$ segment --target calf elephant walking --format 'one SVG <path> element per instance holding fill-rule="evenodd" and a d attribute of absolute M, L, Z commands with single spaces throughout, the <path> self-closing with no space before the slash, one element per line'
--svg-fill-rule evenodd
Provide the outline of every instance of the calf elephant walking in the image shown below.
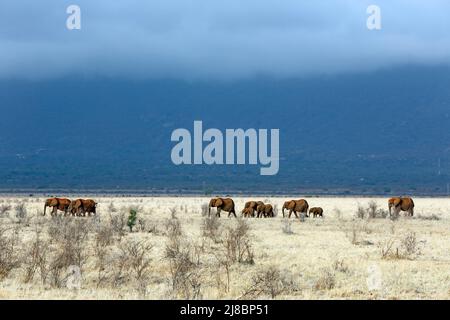
<path fill-rule="evenodd" d="M 274 217 L 273 206 L 270 204 L 259 204 L 257 207 L 257 217 L 260 218 L 263 216 L 266 217 Z"/>
<path fill-rule="evenodd" d="M 313 214 L 314 219 L 316 216 L 323 217 L 323 209 L 320 207 L 311 207 L 309 211 L 309 215 Z"/>
<path fill-rule="evenodd" d="M 246 202 L 245 206 L 241 213 L 245 217 L 254 217 L 255 215 L 255 211 L 257 210 L 257 206 L 264 203 L 261 201 L 250 201 Z"/>

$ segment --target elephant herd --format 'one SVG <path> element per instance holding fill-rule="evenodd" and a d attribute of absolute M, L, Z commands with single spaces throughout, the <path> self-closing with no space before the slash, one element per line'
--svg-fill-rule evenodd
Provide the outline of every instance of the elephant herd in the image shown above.
<path fill-rule="evenodd" d="M 43 216 L 45 216 L 47 207 L 52 207 L 51 215 L 56 216 L 58 210 L 63 211 L 65 216 L 69 214 L 73 216 L 86 216 L 87 212 L 89 216 L 92 214 L 96 215 L 96 208 L 97 204 L 94 200 L 90 199 L 77 199 L 72 201 L 66 198 L 50 198 L 45 201 Z"/>
<path fill-rule="evenodd" d="M 69 214 L 73 216 L 86 216 L 86 212 L 89 216 L 96 213 L 97 203 L 91 199 L 77 199 L 72 201 L 66 198 L 50 198 L 45 201 L 43 216 L 45 216 L 47 207 L 52 207 L 51 215 L 56 216 L 58 210 L 63 211 L 65 216 Z M 324 210 L 320 207 L 309 207 L 308 202 L 303 198 L 298 200 L 292 200 L 284 202 L 282 209 L 283 217 L 286 215 L 285 210 L 288 210 L 288 219 L 293 213 L 297 219 L 300 214 L 307 217 L 323 217 Z M 248 218 L 252 217 L 263 218 L 272 218 L 275 216 L 272 204 L 266 204 L 261 201 L 247 201 L 241 212 L 242 217 Z M 414 201 L 409 197 L 396 197 L 388 200 L 389 215 L 393 213 L 397 215 L 402 211 L 407 212 L 409 216 L 413 216 L 414 212 Z M 217 208 L 216 216 L 220 217 L 221 211 L 228 212 L 228 216 L 234 215 L 236 218 L 235 204 L 232 198 L 223 198 L 217 197 L 210 200 L 208 208 L 208 216 L 211 216 L 211 208 Z"/>
<path fill-rule="evenodd" d="M 309 209 L 309 205 L 307 201 L 303 199 L 298 200 L 291 200 L 285 202 L 282 209 L 283 217 L 285 217 L 285 209 L 289 211 L 288 217 L 290 218 L 293 212 L 298 219 L 298 213 L 303 214 L 308 218 L 311 214 L 315 217 L 323 217 L 323 209 L 320 207 L 313 207 Z M 249 201 L 245 203 L 244 209 L 241 211 L 241 215 L 246 218 L 254 217 L 261 218 L 263 217 L 268 218 L 275 216 L 273 206 L 270 204 L 266 204 L 261 201 Z M 219 218 L 221 211 L 228 212 L 229 217 L 233 214 L 236 218 L 235 206 L 234 201 L 230 198 L 222 198 L 214 198 L 209 201 L 208 214 L 210 216 L 212 207 L 218 208 L 216 214 Z"/>
<path fill-rule="evenodd" d="M 289 219 L 294 212 L 295 217 L 298 218 L 298 213 L 307 217 L 313 216 L 314 217 L 323 217 L 323 209 L 320 207 L 313 207 L 309 208 L 308 202 L 304 199 L 300 199 L 298 200 L 292 200 L 284 202 L 282 209 L 283 217 L 285 217 L 285 210 L 289 210 L 288 217 Z M 255 217 L 259 218 L 264 217 L 275 217 L 273 207 L 271 204 L 265 204 L 261 201 L 249 201 L 245 203 L 244 209 L 240 212 L 242 216 L 247 218 L 251 217 Z M 396 197 L 388 200 L 389 215 L 392 215 L 392 211 L 396 216 L 402 211 L 407 212 L 409 216 L 413 216 L 414 212 L 414 201 L 409 197 Z M 208 215 L 210 216 L 212 207 L 218 208 L 216 214 L 219 218 L 221 211 L 229 212 L 228 213 L 229 218 L 232 214 L 236 217 L 235 206 L 234 201 L 230 198 L 222 198 L 218 197 L 210 200 L 208 210 Z"/>

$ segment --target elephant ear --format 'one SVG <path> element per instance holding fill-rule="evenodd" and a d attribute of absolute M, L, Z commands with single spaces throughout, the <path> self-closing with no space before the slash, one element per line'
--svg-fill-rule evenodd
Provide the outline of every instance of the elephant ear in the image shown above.
<path fill-rule="evenodd" d="M 217 198 L 219 199 L 216 199 L 215 206 L 218 207 L 222 205 L 223 204 L 223 200 L 221 198 Z"/>
<path fill-rule="evenodd" d="M 393 203 L 396 208 L 399 204 L 400 206 L 400 204 L 402 200 L 401 198 L 398 198 L 394 199 Z"/>

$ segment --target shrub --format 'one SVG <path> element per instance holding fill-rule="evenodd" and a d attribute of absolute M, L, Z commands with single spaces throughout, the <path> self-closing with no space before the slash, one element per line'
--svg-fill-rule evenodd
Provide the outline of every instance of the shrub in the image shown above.
<path fill-rule="evenodd" d="M 382 209 L 378 208 L 378 204 L 374 201 L 373 200 L 368 203 L 367 207 L 362 207 L 364 206 L 358 205 L 358 206 L 356 214 L 356 217 L 362 219 L 367 218 L 371 219 L 378 218 L 386 218 L 389 214 L 387 210 Z"/>
<path fill-rule="evenodd" d="M 5 215 L 7 215 L 11 209 L 11 205 L 7 204 L 2 204 L 0 207 L 0 216 Z"/>
<path fill-rule="evenodd" d="M 418 241 L 414 232 L 408 232 L 405 236 L 397 241 L 395 239 L 391 238 L 379 244 L 381 251 L 381 259 L 409 259 L 411 260 L 417 258 L 421 253 L 421 249 Z"/>
<path fill-rule="evenodd" d="M 36 235 L 33 241 L 27 250 L 26 250 L 23 263 L 24 277 L 23 281 L 26 283 L 30 282 L 34 277 L 36 272 L 39 271 L 42 283 L 44 284 L 47 278 L 47 262 L 49 250 L 49 242 L 41 239 L 40 234 L 36 232 Z"/>
<path fill-rule="evenodd" d="M 136 224 L 137 216 L 137 211 L 133 209 L 130 209 L 129 218 L 128 216 L 127 226 L 129 227 L 130 231 L 131 233 L 133 228 Z"/>
<path fill-rule="evenodd" d="M 230 227 L 226 229 L 224 237 L 222 242 L 225 247 L 227 251 L 227 255 L 232 262 L 246 263 L 253 264 L 254 262 L 254 256 L 251 245 L 251 239 L 249 233 L 250 228 L 247 222 L 241 218 L 238 218 L 235 228 Z"/>
<path fill-rule="evenodd" d="M 252 277 L 251 281 L 251 285 L 245 290 L 240 298 L 247 299 L 254 299 L 259 297 L 262 295 L 270 296 L 273 300 L 277 296 L 281 294 L 285 291 L 285 287 L 282 279 L 280 270 L 273 266 L 268 266 L 267 270 L 259 271 Z"/>
<path fill-rule="evenodd" d="M 119 237 L 119 240 L 124 234 L 124 228 L 127 222 L 124 213 L 120 213 L 118 214 L 110 215 L 110 225 L 115 234 Z"/>
<path fill-rule="evenodd" d="M 336 284 L 335 275 L 331 270 L 327 269 L 323 269 L 320 276 L 317 280 L 314 285 L 314 289 L 319 290 L 329 290 L 334 288 Z"/>
<path fill-rule="evenodd" d="M 290 220 L 288 219 L 283 219 L 282 224 L 282 229 L 283 233 L 290 235 L 295 233 L 292 230 L 292 224 Z"/>
<path fill-rule="evenodd" d="M 218 218 L 214 215 L 213 216 L 204 218 L 203 220 L 202 227 L 202 235 L 211 239 L 215 242 L 219 242 L 220 234 L 220 222 Z"/>
<path fill-rule="evenodd" d="M 16 233 L 9 233 L 7 229 L 0 227 L 0 280 L 4 279 L 12 270 L 20 265 L 20 259 L 18 253 L 17 247 L 18 243 L 18 238 Z"/>

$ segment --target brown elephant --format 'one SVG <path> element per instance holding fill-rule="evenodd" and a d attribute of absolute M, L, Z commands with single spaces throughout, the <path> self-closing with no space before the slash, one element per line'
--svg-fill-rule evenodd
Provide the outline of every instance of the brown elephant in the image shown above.
<path fill-rule="evenodd" d="M 396 216 L 397 215 L 401 212 L 399 211 L 404 211 L 408 213 L 410 217 L 414 215 L 414 203 L 411 197 L 395 197 L 388 200 L 389 214 L 392 215 L 392 208 L 394 208 L 394 212 Z"/>
<path fill-rule="evenodd" d="M 46 213 L 46 208 L 48 207 L 52 207 L 51 216 L 57 215 L 57 210 L 64 211 L 65 216 L 66 215 L 67 215 L 71 201 L 69 199 L 65 198 L 55 198 L 57 197 L 53 198 L 46 199 L 44 207 L 44 212 L 43 214 L 45 217 Z"/>
<path fill-rule="evenodd" d="M 286 201 L 283 206 L 282 210 L 283 214 L 283 217 L 285 217 L 285 213 L 284 211 L 285 209 L 289 209 L 289 213 L 288 217 L 290 218 L 293 211 L 295 215 L 298 218 L 297 212 L 304 213 L 308 218 L 308 210 L 309 206 L 307 201 L 303 199 L 299 199 L 301 200 L 296 200 Z"/>
<path fill-rule="evenodd" d="M 70 211 L 73 215 L 82 216 L 80 215 L 86 216 L 86 212 L 90 217 L 91 213 L 96 214 L 96 207 L 97 203 L 94 200 L 90 199 L 78 199 L 73 201 L 72 201 L 70 205 Z"/>
<path fill-rule="evenodd" d="M 263 216 L 266 217 L 274 217 L 273 206 L 270 204 L 259 204 L 257 207 L 257 217 L 260 218 Z"/>
<path fill-rule="evenodd" d="M 241 213 L 245 216 L 251 215 L 249 216 L 253 217 L 255 216 L 255 211 L 257 210 L 257 206 L 264 203 L 261 201 L 250 201 L 246 202 L 245 206 Z"/>
<path fill-rule="evenodd" d="M 216 207 L 217 211 L 216 216 L 220 217 L 220 213 L 222 210 L 228 212 L 228 216 L 229 218 L 232 213 L 236 218 L 235 207 L 234 201 L 230 198 L 212 198 L 209 203 L 209 207 L 208 216 L 210 216 L 211 211 L 211 207 Z"/>
<path fill-rule="evenodd" d="M 248 207 L 249 208 L 244 208 L 241 213 L 242 213 L 242 216 L 246 218 L 253 217 L 254 217 L 254 210 Z"/>
<path fill-rule="evenodd" d="M 317 216 L 323 217 L 323 209 L 320 207 L 311 207 L 309 211 L 309 215 L 313 214 L 314 219 Z"/>

